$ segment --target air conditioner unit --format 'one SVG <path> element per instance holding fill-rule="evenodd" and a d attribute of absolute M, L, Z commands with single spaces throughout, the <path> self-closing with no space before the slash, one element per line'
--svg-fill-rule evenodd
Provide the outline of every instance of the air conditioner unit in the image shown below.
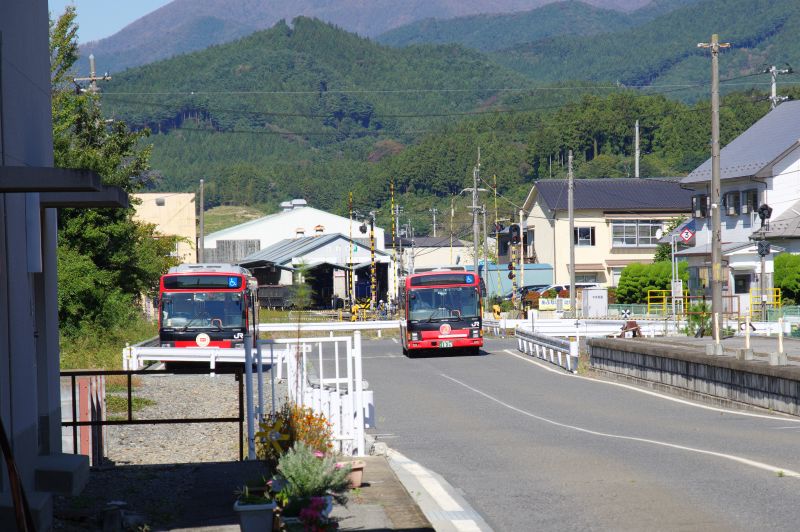
<path fill-rule="evenodd" d="M 736 207 L 734 206 L 729 206 L 727 209 L 727 213 L 729 216 L 733 216 L 737 215 Z"/>
<path fill-rule="evenodd" d="M 704 216 L 703 211 L 698 209 L 694 211 L 694 218 L 703 218 Z"/>
<path fill-rule="evenodd" d="M 749 206 L 746 204 L 745 204 L 741 206 L 741 214 L 748 214 L 750 211 Z"/>

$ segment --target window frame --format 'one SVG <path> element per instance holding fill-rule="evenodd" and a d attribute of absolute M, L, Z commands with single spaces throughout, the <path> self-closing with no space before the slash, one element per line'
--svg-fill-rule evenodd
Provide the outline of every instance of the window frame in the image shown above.
<path fill-rule="evenodd" d="M 697 194 L 692 196 L 692 217 L 696 219 L 703 218 L 707 218 L 710 213 L 709 204 L 709 196 L 706 194 Z M 701 213 L 698 217 L 698 210 Z"/>
<path fill-rule="evenodd" d="M 663 228 L 665 221 L 657 219 L 634 219 L 630 220 L 611 220 L 612 248 L 654 248 L 658 246 L 658 237 L 656 237 L 656 231 Z M 643 234 L 644 228 L 650 228 L 650 234 Z"/>
<path fill-rule="evenodd" d="M 573 240 L 576 247 L 592 247 L 596 245 L 595 232 L 595 226 L 579 226 L 581 227 L 574 227 Z M 580 234 L 582 230 L 589 230 L 589 235 L 586 237 L 581 237 Z"/>

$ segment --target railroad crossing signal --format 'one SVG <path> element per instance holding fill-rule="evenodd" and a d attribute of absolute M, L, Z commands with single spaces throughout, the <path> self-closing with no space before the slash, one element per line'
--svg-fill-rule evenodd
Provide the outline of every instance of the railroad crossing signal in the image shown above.
<path fill-rule="evenodd" d="M 631 310 L 629 309 L 623 309 L 621 312 L 622 318 L 626 319 L 630 318 L 631 314 Z"/>
<path fill-rule="evenodd" d="M 695 233 L 691 229 L 687 228 L 684 228 L 684 229 L 680 234 L 681 239 L 686 243 L 687 243 L 691 240 Z"/>

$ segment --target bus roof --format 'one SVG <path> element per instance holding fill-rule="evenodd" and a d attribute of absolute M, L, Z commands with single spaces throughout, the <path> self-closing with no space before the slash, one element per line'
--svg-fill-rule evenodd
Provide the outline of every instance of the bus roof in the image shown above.
<path fill-rule="evenodd" d="M 405 278 L 405 285 L 407 288 L 427 286 L 462 285 L 475 286 L 480 285 L 480 279 L 475 273 L 455 270 L 447 270 L 445 271 L 433 271 L 410 275 Z"/>
<path fill-rule="evenodd" d="M 217 263 L 206 263 L 204 264 L 182 264 L 169 269 L 168 274 L 181 274 L 186 273 L 190 274 L 199 273 L 220 273 L 250 275 L 248 270 L 237 265 Z"/>

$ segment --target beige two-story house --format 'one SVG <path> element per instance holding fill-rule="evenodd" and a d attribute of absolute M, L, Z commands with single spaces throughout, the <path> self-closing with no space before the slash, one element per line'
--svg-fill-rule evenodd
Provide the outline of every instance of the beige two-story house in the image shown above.
<path fill-rule="evenodd" d="M 662 178 L 602 178 L 575 180 L 574 195 L 574 233 L 569 235 L 568 198 L 568 181 L 563 179 L 537 180 L 525 201 L 524 209 L 527 214 L 527 224 L 522 230 L 530 253 L 535 255 L 537 262 L 553 264 L 554 284 L 570 282 L 569 260 L 570 238 L 575 242 L 575 264 L 576 282 L 594 282 L 608 286 L 616 286 L 623 268 L 632 263 L 652 263 L 659 237 L 673 218 L 687 218 L 690 214 L 691 191 L 683 190 L 678 179 Z"/>

